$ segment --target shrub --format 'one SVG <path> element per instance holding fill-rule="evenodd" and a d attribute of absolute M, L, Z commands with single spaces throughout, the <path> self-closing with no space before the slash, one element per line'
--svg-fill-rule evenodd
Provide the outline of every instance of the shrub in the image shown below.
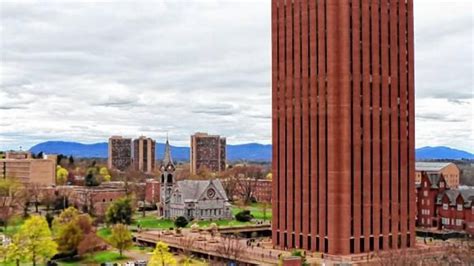
<path fill-rule="evenodd" d="M 181 216 L 177 217 L 174 223 L 176 227 L 181 228 L 186 227 L 188 223 L 188 221 L 185 217 Z"/>
<path fill-rule="evenodd" d="M 253 218 L 249 210 L 244 210 L 242 211 L 241 211 L 235 215 L 236 220 L 242 222 L 248 222 L 252 220 Z"/>

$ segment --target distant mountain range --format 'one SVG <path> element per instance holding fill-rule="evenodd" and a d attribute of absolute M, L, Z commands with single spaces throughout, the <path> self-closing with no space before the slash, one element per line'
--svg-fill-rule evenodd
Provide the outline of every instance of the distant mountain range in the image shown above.
<path fill-rule="evenodd" d="M 433 147 L 427 146 L 428 147 L 424 147 L 417 149 L 416 150 L 416 156 L 417 160 L 441 159 L 474 159 L 474 154 L 465 151 L 442 146 Z"/>
<path fill-rule="evenodd" d="M 34 146 L 29 151 L 36 153 L 42 152 L 58 154 L 71 155 L 75 157 L 82 157 L 107 158 L 108 154 L 108 143 L 84 144 L 74 142 L 52 141 L 48 141 Z M 228 160 L 233 161 L 245 160 L 246 161 L 271 161 L 272 151 L 272 146 L 255 143 L 248 143 L 250 144 L 232 145 L 227 145 L 227 156 Z M 442 146 L 436 147 L 423 147 L 416 150 L 416 156 L 417 160 L 443 159 L 474 159 L 474 154 L 464 151 Z M 189 147 L 183 147 L 171 146 L 172 154 L 174 160 L 185 161 L 189 161 Z M 163 158 L 165 144 L 161 143 L 157 143 L 156 150 L 156 158 L 159 159 Z"/>
<path fill-rule="evenodd" d="M 71 155 L 75 157 L 96 158 L 107 158 L 108 154 L 108 143 L 85 144 L 74 142 L 52 141 L 48 141 L 36 145 L 29 149 L 34 153 L 45 152 L 43 153 Z M 255 143 L 248 143 L 250 144 L 234 145 L 227 145 L 227 159 L 231 161 L 245 160 L 250 161 L 270 161 L 272 153 L 272 146 Z M 190 147 L 183 147 L 171 146 L 172 156 L 174 160 L 183 161 L 189 161 L 190 153 Z M 156 158 L 161 159 L 164 153 L 165 145 L 164 143 L 156 143 Z"/>

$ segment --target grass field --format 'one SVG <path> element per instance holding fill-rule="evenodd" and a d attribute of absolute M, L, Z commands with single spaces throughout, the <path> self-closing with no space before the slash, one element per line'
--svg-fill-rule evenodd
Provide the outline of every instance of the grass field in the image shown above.
<path fill-rule="evenodd" d="M 101 251 L 103 252 L 98 252 L 88 257 L 80 258 L 82 259 L 62 260 L 58 261 L 58 264 L 62 266 L 72 266 L 88 264 L 99 264 L 107 262 L 116 262 L 125 261 L 129 259 L 126 257 L 120 257 L 119 253 L 110 251 Z"/>
<path fill-rule="evenodd" d="M 105 228 L 101 228 L 97 231 L 97 235 L 103 239 L 107 241 L 111 234 L 111 229 L 109 228 L 103 227 Z"/>
<path fill-rule="evenodd" d="M 247 206 L 233 206 L 232 209 L 232 213 L 234 216 L 239 212 L 243 210 L 250 210 L 251 214 L 253 215 L 255 219 L 262 220 L 271 220 L 272 218 L 272 214 L 271 205 L 267 204 L 266 208 L 266 212 L 264 215 L 264 205 L 261 203 L 253 203 Z"/>
<path fill-rule="evenodd" d="M 144 217 L 137 217 L 132 225 L 138 226 L 139 224 L 142 228 L 153 229 L 167 229 L 175 227 L 173 220 L 165 219 L 159 219 L 155 216 L 148 216 Z M 241 222 L 234 220 L 218 220 L 214 221 L 198 221 L 197 224 L 201 227 L 208 227 L 211 223 L 215 223 L 219 226 L 240 226 L 253 223 L 249 222 Z M 190 222 L 187 227 L 191 226 L 193 222 Z M 103 232 L 104 235 L 107 232 Z"/>

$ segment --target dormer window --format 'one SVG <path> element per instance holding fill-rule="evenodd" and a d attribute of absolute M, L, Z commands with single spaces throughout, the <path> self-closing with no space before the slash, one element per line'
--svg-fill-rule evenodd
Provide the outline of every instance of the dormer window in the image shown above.
<path fill-rule="evenodd" d="M 462 211 L 463 209 L 463 205 L 461 204 L 457 204 L 457 209 L 458 211 Z"/>
<path fill-rule="evenodd" d="M 440 188 L 444 188 L 445 186 L 444 182 L 440 182 Z"/>
<path fill-rule="evenodd" d="M 443 210 L 448 210 L 448 204 L 447 203 L 443 203 Z"/>
<path fill-rule="evenodd" d="M 427 187 L 427 182 L 425 180 L 424 184 L 424 187 Z"/>

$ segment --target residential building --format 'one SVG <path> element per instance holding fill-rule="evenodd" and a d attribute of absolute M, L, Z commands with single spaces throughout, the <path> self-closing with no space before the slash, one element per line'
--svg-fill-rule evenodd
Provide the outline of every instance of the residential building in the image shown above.
<path fill-rule="evenodd" d="M 161 198 L 159 208 L 159 215 L 167 219 L 172 219 L 183 216 L 189 220 L 197 219 L 198 220 L 207 220 L 230 219 L 232 215 L 229 202 L 227 196 L 220 180 L 186 180 L 176 181 L 175 173 L 175 166 L 172 159 L 170 146 L 168 140 L 166 143 L 164 158 L 161 167 L 160 194 Z"/>
<path fill-rule="evenodd" d="M 204 168 L 208 169 L 212 172 L 220 172 L 226 170 L 226 138 L 221 137 L 217 135 L 209 135 L 206 133 L 197 133 L 191 136 L 190 163 L 190 170 L 193 175 L 198 173 L 199 169 Z"/>
<path fill-rule="evenodd" d="M 447 182 L 443 174 L 435 173 L 421 172 L 421 181 L 417 186 L 417 226 L 427 228 L 446 229 L 460 231 L 465 231 L 474 236 L 474 187 L 468 187 L 451 188 L 447 186 Z"/>
<path fill-rule="evenodd" d="M 124 138 L 120 136 L 113 136 L 109 138 L 108 151 L 108 168 L 117 170 L 121 171 L 125 171 L 131 166 L 132 160 L 132 153 L 131 138 Z"/>
<path fill-rule="evenodd" d="M 391 249 L 413 247 L 415 243 L 415 204 L 414 63 L 413 0 L 383 0 L 375 1 L 353 0 L 302 0 L 296 1 L 272 0 L 272 71 L 273 205 L 272 238 L 274 246 L 284 249 L 302 249 L 320 252 L 332 257 Z"/>
<path fill-rule="evenodd" d="M 152 173 L 155 168 L 155 149 L 156 143 L 153 139 L 142 136 L 141 137 L 133 141 L 133 162 L 135 170 L 147 173 Z"/>
<path fill-rule="evenodd" d="M 415 183 L 418 184 L 421 182 L 421 172 L 425 172 L 429 174 L 442 174 L 446 181 L 448 188 L 458 188 L 460 181 L 460 170 L 454 163 L 448 162 L 416 162 L 415 166 L 416 172 L 416 176 Z"/>
<path fill-rule="evenodd" d="M 33 159 L 29 156 L 16 156 L 20 154 L 18 153 L 14 156 L 8 156 L 9 153 L 7 153 L 7 159 L 0 159 L 0 177 L 4 178 L 9 177 L 15 178 L 24 183 L 34 183 L 47 186 L 48 185 L 55 185 L 56 169 L 56 160 L 54 156 L 49 159 L 46 155 L 44 159 Z M 24 155 L 27 153 L 21 153 Z"/>

